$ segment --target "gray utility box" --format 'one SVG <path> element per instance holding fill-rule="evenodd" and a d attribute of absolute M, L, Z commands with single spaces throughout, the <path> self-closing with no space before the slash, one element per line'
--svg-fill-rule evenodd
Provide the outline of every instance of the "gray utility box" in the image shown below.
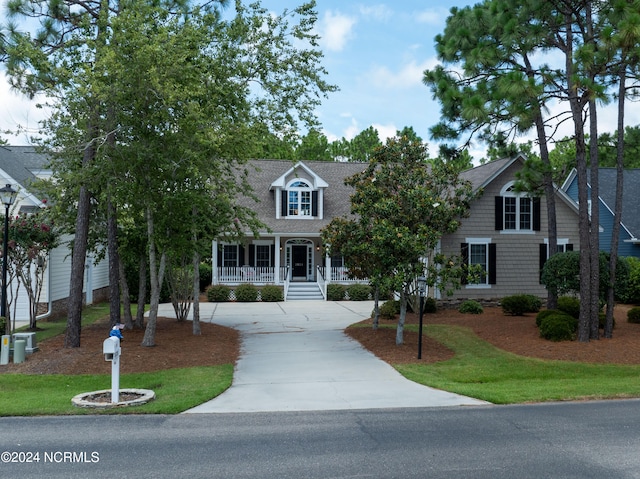
<path fill-rule="evenodd" d="M 22 332 L 20 333 L 13 333 L 13 341 L 20 340 L 24 340 L 26 344 L 25 352 L 28 354 L 31 354 L 39 350 L 36 343 L 36 332 Z"/>

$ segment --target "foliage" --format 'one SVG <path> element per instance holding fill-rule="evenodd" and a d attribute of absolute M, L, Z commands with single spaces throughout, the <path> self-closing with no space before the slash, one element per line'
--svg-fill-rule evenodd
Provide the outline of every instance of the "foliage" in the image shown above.
<path fill-rule="evenodd" d="M 505 297 L 501 301 L 501 305 L 504 313 L 512 315 L 522 315 L 529 312 L 535 312 L 539 311 L 541 304 L 540 299 L 532 295 L 526 294 L 519 294 Z"/>
<path fill-rule="evenodd" d="M 174 309 L 178 321 L 186 320 L 188 314 L 194 297 L 194 269 L 190 266 L 171 264 L 166 273 L 166 282 L 169 288 L 170 294 L 170 299 Z"/>
<path fill-rule="evenodd" d="M 561 312 L 559 313 L 549 315 L 543 318 L 540 323 L 540 336 L 547 340 L 558 341 L 572 340 L 574 338 L 578 324 L 578 320 L 570 315 Z"/>
<path fill-rule="evenodd" d="M 386 319 L 394 319 L 397 313 L 398 315 L 400 306 L 399 301 L 393 300 L 386 300 L 380 307 L 380 316 Z"/>
<path fill-rule="evenodd" d="M 229 287 L 225 285 L 212 285 L 207 288 L 206 291 L 207 300 L 211 302 L 224 302 L 229 301 L 230 291 Z"/>
<path fill-rule="evenodd" d="M 346 290 L 344 286 L 339 284 L 330 283 L 327 287 L 327 300 L 332 301 L 341 301 L 345 299 Z"/>
<path fill-rule="evenodd" d="M 551 315 L 557 314 L 563 311 L 561 311 L 554 309 L 547 309 L 539 312 L 536 316 L 536 327 L 538 327 L 539 328 L 541 323 L 543 319 Z"/>
<path fill-rule="evenodd" d="M 636 303 L 640 302 L 640 258 L 634 257 L 626 257 L 625 260 L 629 270 L 629 274 L 626 291 L 626 296 L 620 300 L 627 303 Z"/>
<path fill-rule="evenodd" d="M 4 335 L 6 332 L 6 328 L 7 322 L 5 317 L 0 317 L 0 336 Z"/>
<path fill-rule="evenodd" d="M 484 311 L 482 306 L 479 302 L 472 300 L 467 300 L 462 303 L 458 309 L 459 313 L 470 314 L 482 314 Z"/>
<path fill-rule="evenodd" d="M 265 302 L 278 302 L 283 301 L 284 297 L 283 296 L 283 288 L 278 286 L 272 285 L 267 285 L 262 287 L 260 291 L 261 296 L 261 300 Z"/>
<path fill-rule="evenodd" d="M 437 304 L 435 299 L 431 297 L 429 297 L 424 299 L 423 309 L 424 313 L 433 314 L 437 312 Z"/>
<path fill-rule="evenodd" d="M 355 301 L 366 301 L 370 299 L 371 293 L 371 286 L 364 284 L 353 284 L 348 286 L 346 292 L 350 300 Z"/>
<path fill-rule="evenodd" d="M 577 319 L 579 318 L 580 310 L 580 302 L 579 298 L 574 297 L 570 296 L 563 296 L 558 298 L 557 309 L 568 314 Z"/>
<path fill-rule="evenodd" d="M 235 288 L 235 294 L 237 302 L 253 302 L 257 301 L 258 295 L 258 291 L 256 287 L 252 284 L 248 283 L 244 283 Z"/>
<path fill-rule="evenodd" d="M 208 286 L 212 284 L 212 268 L 211 264 L 207 263 L 201 263 L 199 267 L 199 272 L 200 280 L 199 278 L 200 290 L 201 292 L 205 291 Z"/>
<path fill-rule="evenodd" d="M 627 313 L 627 320 L 629 323 L 640 324 L 640 307 L 632 307 Z"/>

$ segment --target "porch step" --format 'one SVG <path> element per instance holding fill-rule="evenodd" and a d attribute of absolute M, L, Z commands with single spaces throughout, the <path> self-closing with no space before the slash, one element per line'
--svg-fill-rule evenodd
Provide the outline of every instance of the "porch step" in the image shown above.
<path fill-rule="evenodd" d="M 287 301 L 306 300 L 325 300 L 317 283 L 313 282 L 299 282 L 301 283 L 290 282 L 286 299 Z"/>

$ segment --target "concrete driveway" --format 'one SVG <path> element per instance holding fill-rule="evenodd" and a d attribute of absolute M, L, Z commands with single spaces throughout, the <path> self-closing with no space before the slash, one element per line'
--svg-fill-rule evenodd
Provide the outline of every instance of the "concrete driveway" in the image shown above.
<path fill-rule="evenodd" d="M 453 406 L 488 404 L 482 401 L 426 387 L 405 379 L 396 370 L 367 351 L 342 332 L 347 326 L 370 316 L 374 302 L 346 302 L 296 301 L 275 303 L 201 303 L 201 320 L 235 328 L 241 332 L 241 354 L 236 367 L 232 386 L 219 397 L 185 412 L 190 413 L 207 413 L 328 410 Z M 173 316 L 172 306 L 162 305 L 158 315 Z"/>

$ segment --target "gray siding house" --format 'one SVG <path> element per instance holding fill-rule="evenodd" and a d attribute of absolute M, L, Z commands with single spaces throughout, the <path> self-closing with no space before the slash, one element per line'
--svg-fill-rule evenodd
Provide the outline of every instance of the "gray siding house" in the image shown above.
<path fill-rule="evenodd" d="M 367 168 L 365 163 L 303 162 L 256 160 L 249 163 L 249 181 L 259 199 L 259 204 L 247 198 L 241 200 L 243 205 L 253 208 L 267 227 L 257 238 L 249 232 L 242 243 L 213 242 L 213 283 L 235 285 L 245 282 L 284 285 L 287 292 L 301 288 L 306 290 L 305 297 L 323 298 L 327 283 L 348 283 L 347 268 L 341 257 L 325 257 L 319 231 L 335 217 L 349 214 L 351 188 L 344 185 L 344 179 Z M 475 189 L 485 191 L 472 205 L 470 217 L 463 220 L 461 228 L 454 234 L 443 237 L 440 246 L 442 252 L 453 255 L 461 255 L 470 264 L 481 264 L 486 272 L 480 284 L 466 284 L 453 298 L 493 299 L 517 293 L 528 293 L 546 297 L 546 291 L 539 281 L 541 268 L 548 255 L 548 242 L 545 199 L 516 194 L 512 188 L 516 173 L 523 165 L 524 157 L 519 157 L 491 162 L 464 172 L 462 176 L 472 182 Z M 557 203 L 559 250 L 571 250 L 578 242 L 578 220 L 576 204 L 563 192 L 557 191 Z M 288 299 L 294 299 L 296 294 L 289 294 Z"/>
<path fill-rule="evenodd" d="M 460 228 L 453 234 L 444 236 L 441 240 L 441 252 L 451 255 L 459 254 L 470 264 L 480 264 L 486 273 L 477 284 L 466 284 L 453 295 L 453 299 L 489 300 L 520 293 L 532 294 L 542 297 L 546 296 L 546 290 L 540 282 L 540 272 L 548 256 L 548 239 L 546 198 L 530 198 L 525 194 L 517 194 L 513 189 L 516 173 L 523 167 L 524 157 L 518 156 L 514 158 L 494 161 L 464 172 L 462 177 L 472 182 L 474 189 L 483 191 L 482 195 L 472 203 L 469 218 L 464 219 Z M 577 206 L 562 190 L 556 190 L 558 251 L 579 250 L 578 217 Z"/>

